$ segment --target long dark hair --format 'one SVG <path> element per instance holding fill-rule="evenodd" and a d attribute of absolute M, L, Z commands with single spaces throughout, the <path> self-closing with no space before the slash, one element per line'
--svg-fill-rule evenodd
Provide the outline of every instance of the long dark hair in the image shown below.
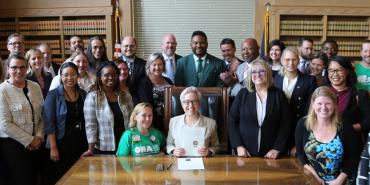
<path fill-rule="evenodd" d="M 351 59 L 347 57 L 341 56 L 335 56 L 329 59 L 328 68 L 332 62 L 336 62 L 337 63 L 347 71 L 346 84 L 346 86 L 351 88 L 355 87 L 355 86 L 357 82 L 357 78 L 354 67 L 353 67 Z M 329 75 L 326 76 L 326 77 L 329 84 L 331 85 L 331 81 L 329 79 Z"/>
<path fill-rule="evenodd" d="M 89 41 L 86 53 L 89 62 L 89 66 L 95 68 L 96 64 L 97 63 L 103 61 L 108 61 L 107 53 L 107 49 L 105 45 L 105 43 L 102 37 L 98 36 L 94 36 L 89 39 Z M 103 44 L 104 49 L 102 57 L 100 59 L 96 59 L 93 54 L 92 51 L 92 44 L 91 44 L 93 40 L 98 40 L 102 42 Z"/>
<path fill-rule="evenodd" d="M 103 62 L 98 68 L 96 73 L 96 77 L 95 82 L 92 86 L 90 90 L 90 92 L 93 91 L 97 91 L 98 93 L 102 93 L 103 91 L 103 85 L 101 81 L 102 71 L 105 67 L 106 68 L 112 67 L 115 71 L 118 77 L 119 73 L 119 70 L 117 66 L 112 62 Z M 119 84 L 118 78 L 114 87 L 114 91 L 118 93 L 120 89 Z"/>

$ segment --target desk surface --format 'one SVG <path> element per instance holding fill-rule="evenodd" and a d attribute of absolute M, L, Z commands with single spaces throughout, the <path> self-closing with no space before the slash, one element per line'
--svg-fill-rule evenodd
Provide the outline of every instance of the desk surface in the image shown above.
<path fill-rule="evenodd" d="M 85 157 L 80 159 L 63 177 L 57 184 L 77 185 L 86 184 L 167 184 L 165 185 L 179 184 L 183 185 L 190 184 L 195 184 L 199 185 L 206 184 L 220 184 L 245 185 L 250 184 L 273 185 L 281 184 L 288 185 L 318 184 L 311 175 L 305 175 L 302 167 L 296 159 L 290 158 L 280 159 L 276 160 L 259 158 L 242 158 L 231 156 L 224 156 L 203 158 L 205 170 L 201 170 L 181 171 L 177 170 L 177 161 L 175 157 L 164 156 L 148 157 L 134 157 L 95 156 L 97 157 Z M 156 165 L 161 163 L 166 165 L 171 163 L 172 160 L 173 163 L 168 170 L 160 171 L 156 171 Z"/>

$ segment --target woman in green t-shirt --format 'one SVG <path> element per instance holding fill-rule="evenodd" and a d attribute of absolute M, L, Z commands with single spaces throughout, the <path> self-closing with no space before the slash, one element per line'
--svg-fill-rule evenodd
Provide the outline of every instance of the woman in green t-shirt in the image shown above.
<path fill-rule="evenodd" d="M 118 148 L 116 155 L 119 156 L 126 156 L 130 155 L 134 156 L 153 155 L 159 154 L 164 149 L 165 145 L 165 137 L 161 132 L 156 129 L 151 127 L 153 118 L 153 110 L 152 106 L 148 103 L 141 103 L 136 105 L 131 115 L 129 125 L 129 129 L 124 132 L 120 140 Z"/>

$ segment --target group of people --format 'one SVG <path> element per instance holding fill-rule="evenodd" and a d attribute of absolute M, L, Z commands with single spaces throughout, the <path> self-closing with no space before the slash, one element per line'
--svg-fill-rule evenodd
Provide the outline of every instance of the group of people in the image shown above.
<path fill-rule="evenodd" d="M 104 40 L 98 36 L 90 38 L 86 51 L 81 37 L 77 36 L 70 37 L 71 56 L 60 66 L 51 62 L 51 49 L 46 43 L 42 43 L 37 47 L 25 52 L 24 37 L 17 33 L 10 35 L 7 42 L 10 57 L 2 62 L 0 73 L 0 160 L 0 174 L 9 178 L 3 183 L 18 184 L 54 183 L 82 156 L 103 155 L 110 154 L 121 156 L 135 156 L 165 154 L 180 156 L 196 155 L 201 156 L 217 155 L 222 149 L 217 134 L 217 122 L 203 109 L 212 109 L 216 106 L 207 106 L 216 102 L 210 97 L 203 97 L 196 87 L 228 87 L 231 103 L 227 125 L 230 145 L 234 154 L 246 157 L 257 156 L 275 159 L 284 155 L 297 156 L 307 170 L 321 183 L 338 184 L 354 181 L 359 161 L 370 127 L 370 102 L 369 98 L 370 86 L 370 41 L 364 41 L 361 50 L 362 62 L 354 64 L 349 58 L 338 56 L 338 44 L 333 40 L 327 40 L 322 45 L 322 50 L 315 56 L 313 52 L 313 40 L 304 37 L 298 41 L 298 47 L 286 47 L 281 40 L 270 41 L 266 58 L 259 57 L 259 47 L 256 39 L 248 38 L 243 41 L 241 47 L 242 60 L 235 56 L 236 48 L 234 40 L 226 38 L 219 43 L 223 59 L 219 59 L 207 52 L 208 44 L 207 35 L 202 31 L 193 31 L 190 42 L 192 53 L 183 57 L 176 54 L 177 41 L 173 34 L 165 34 L 160 44 L 162 51 L 153 53 L 145 60 L 136 56 L 137 42 L 132 36 L 125 36 L 122 42 L 122 51 L 123 57 L 115 61 L 108 61 Z M 186 87 L 180 95 L 179 102 L 184 113 L 171 118 L 170 123 L 164 123 L 164 89 L 173 85 Z M 195 140 L 184 134 L 188 132 L 200 135 L 201 140 Z M 367 147 L 362 154 L 368 156 Z M 367 180 L 366 176 L 358 176 L 362 180 Z M 169 124 L 167 134 L 164 124 Z M 52 177 L 45 180 L 44 176 Z M 16 178 L 21 174 L 23 178 Z"/>

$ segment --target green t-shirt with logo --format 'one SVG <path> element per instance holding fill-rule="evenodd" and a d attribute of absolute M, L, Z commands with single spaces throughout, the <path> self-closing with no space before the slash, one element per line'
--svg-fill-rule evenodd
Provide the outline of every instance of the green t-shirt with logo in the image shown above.
<path fill-rule="evenodd" d="M 358 81 L 356 86 L 359 90 L 360 89 L 367 91 L 370 91 L 370 69 L 368 69 L 363 66 L 359 63 L 356 64 L 356 69 L 357 81 Z"/>
<path fill-rule="evenodd" d="M 125 131 L 122 136 L 119 143 L 118 149 L 116 153 L 117 156 L 127 156 L 129 155 L 136 156 L 153 155 L 158 154 L 162 151 L 160 150 L 165 147 L 165 138 L 163 134 L 161 132 L 154 128 L 150 128 L 148 136 L 146 136 L 140 133 L 138 129 L 136 127 Z"/>

